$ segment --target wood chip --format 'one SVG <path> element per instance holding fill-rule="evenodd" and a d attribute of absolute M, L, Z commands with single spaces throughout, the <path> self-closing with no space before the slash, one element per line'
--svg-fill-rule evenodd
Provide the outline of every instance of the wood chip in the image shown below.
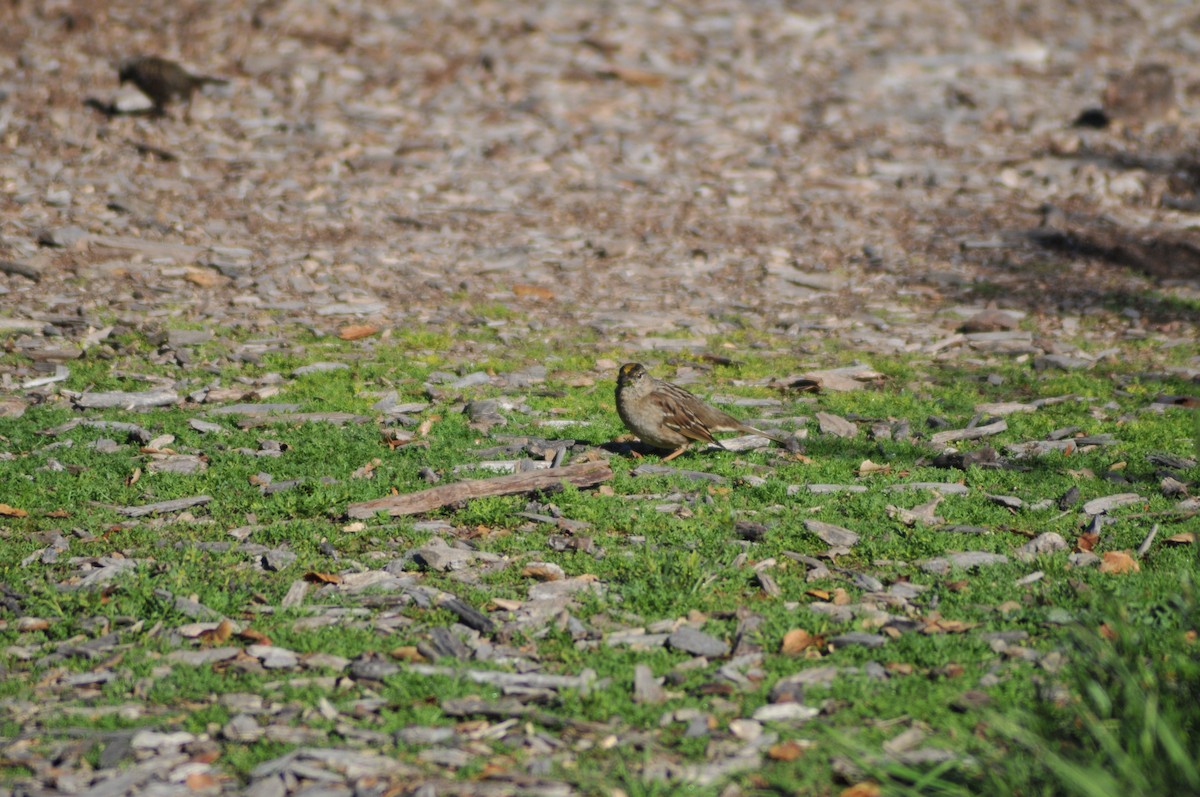
<path fill-rule="evenodd" d="M 369 518 L 381 511 L 393 516 L 417 514 L 475 498 L 558 489 L 564 482 L 580 487 L 590 487 L 612 478 L 612 470 L 606 462 L 586 462 L 560 468 L 507 475 L 489 479 L 471 480 L 437 486 L 414 493 L 388 497 L 349 505 L 346 516 L 357 519 Z"/>

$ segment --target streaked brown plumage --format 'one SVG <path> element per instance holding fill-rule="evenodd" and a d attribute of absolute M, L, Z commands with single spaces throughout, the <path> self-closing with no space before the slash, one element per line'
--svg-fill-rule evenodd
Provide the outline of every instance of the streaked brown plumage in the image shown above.
<path fill-rule="evenodd" d="M 155 114 L 162 115 L 168 103 L 177 98 L 189 103 L 194 90 L 208 84 L 223 85 L 229 81 L 212 77 L 192 75 L 177 63 L 157 56 L 137 56 L 122 63 L 119 68 L 119 83 L 131 82 L 153 102 Z"/>
<path fill-rule="evenodd" d="M 714 432 L 733 431 L 764 436 L 786 446 L 786 439 L 745 424 L 728 414 L 709 405 L 682 388 L 651 376 L 640 363 L 628 363 L 620 367 L 616 391 L 616 403 L 619 415 L 626 426 L 644 442 L 654 447 L 673 450 L 663 461 L 667 461 L 681 455 L 692 441 L 700 441 L 721 445 L 713 436 Z"/>

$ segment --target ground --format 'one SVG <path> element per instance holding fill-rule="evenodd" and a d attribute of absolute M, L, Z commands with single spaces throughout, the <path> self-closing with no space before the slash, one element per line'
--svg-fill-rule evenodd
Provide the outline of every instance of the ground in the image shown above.
<path fill-rule="evenodd" d="M 1179 574 L 1194 573 L 1195 411 L 1200 331 L 1200 11 L 1190 2 L 591 3 L 176 2 L 149 13 L 145 3 L 10 2 L 0 12 L 0 489 L 3 709 L 5 788 L 34 793 L 130 788 L 303 790 L 317 768 L 337 787 L 532 790 L 800 789 L 823 794 L 888 779 L 871 761 L 932 765 L 986 758 L 1000 726 L 978 712 L 1024 708 L 1061 684 L 1068 626 L 1117 628 L 1110 598 L 1156 629 L 1165 656 L 1184 655 L 1195 636 Z M 800 450 L 693 451 L 656 474 L 657 454 L 624 441 L 610 395 L 618 364 L 633 359 L 746 417 L 796 433 Z M 493 472 L 558 449 L 567 463 L 609 462 L 612 477 L 553 496 L 489 497 L 410 518 L 354 517 L 355 504 Z M 152 52 L 225 80 L 157 119 L 115 65 Z M 1166 100 L 1142 102 L 1127 80 L 1146 64 L 1163 64 L 1173 80 Z M 464 666 L 563 678 L 550 684 L 468 681 Z M 201 495 L 209 500 L 137 518 L 132 508 Z M 1104 109 L 1107 126 L 1072 125 L 1088 109 Z M 947 444 L 979 460 L 939 461 Z M 952 559 L 962 554 L 1003 554 L 1004 563 Z"/>

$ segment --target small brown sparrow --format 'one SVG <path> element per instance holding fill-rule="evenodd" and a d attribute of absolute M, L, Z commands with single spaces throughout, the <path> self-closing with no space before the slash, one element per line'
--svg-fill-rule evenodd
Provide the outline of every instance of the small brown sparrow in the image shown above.
<path fill-rule="evenodd" d="M 626 427 L 650 446 L 673 451 L 661 461 L 666 462 L 682 454 L 693 440 L 721 445 L 713 436 L 714 432 L 733 431 L 764 436 L 783 445 L 788 445 L 787 439 L 752 427 L 711 406 L 677 385 L 652 377 L 640 363 L 626 363 L 619 370 L 616 392 L 617 410 Z"/>

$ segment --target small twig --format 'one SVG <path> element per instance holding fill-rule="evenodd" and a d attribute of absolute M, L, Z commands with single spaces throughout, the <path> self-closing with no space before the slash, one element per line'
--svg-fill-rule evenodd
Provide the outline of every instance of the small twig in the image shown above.
<path fill-rule="evenodd" d="M 1150 531 L 1136 550 L 1136 555 L 1139 559 L 1145 556 L 1152 544 L 1159 530 L 1159 526 L 1156 522 L 1152 527 Z"/>

